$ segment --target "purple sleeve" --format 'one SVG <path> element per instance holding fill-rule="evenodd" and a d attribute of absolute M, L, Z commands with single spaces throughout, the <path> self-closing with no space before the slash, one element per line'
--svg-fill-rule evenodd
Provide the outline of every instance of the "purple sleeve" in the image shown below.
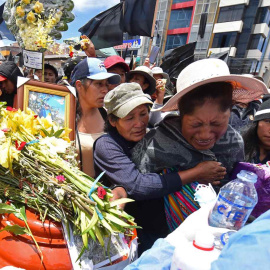
<path fill-rule="evenodd" d="M 135 165 L 128 156 L 124 153 L 122 148 L 110 137 L 102 137 L 97 140 L 94 153 L 94 160 L 95 164 L 100 170 L 105 171 L 108 179 L 114 184 L 120 185 L 124 187 L 130 197 L 136 200 L 141 200 L 159 198 L 182 189 L 182 183 L 180 177 L 177 172 L 164 175 L 160 175 L 156 173 L 141 174 Z"/>

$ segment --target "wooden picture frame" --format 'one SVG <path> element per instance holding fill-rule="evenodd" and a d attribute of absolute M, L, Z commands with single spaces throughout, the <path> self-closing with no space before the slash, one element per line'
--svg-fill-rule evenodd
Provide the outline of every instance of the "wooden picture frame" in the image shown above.
<path fill-rule="evenodd" d="M 66 86 L 59 85 L 55 84 L 42 82 L 35 80 L 29 80 L 28 82 L 21 86 L 17 89 L 17 94 L 14 99 L 14 108 L 20 109 L 24 111 L 28 107 L 31 109 L 41 117 L 46 117 L 47 114 L 50 113 L 53 121 L 57 122 L 60 126 L 65 127 L 72 129 L 72 130 L 69 136 L 71 141 L 75 140 L 75 127 L 76 105 L 76 100 L 74 96 Z"/>

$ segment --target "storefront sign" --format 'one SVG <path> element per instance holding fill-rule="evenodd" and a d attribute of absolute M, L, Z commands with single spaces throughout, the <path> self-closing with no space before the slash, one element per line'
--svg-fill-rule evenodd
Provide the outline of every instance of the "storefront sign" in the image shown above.
<path fill-rule="evenodd" d="M 114 49 L 119 50 L 128 48 L 129 49 L 139 49 L 141 46 L 141 39 L 135 39 L 131 40 L 124 40 L 122 45 L 116 46 L 114 46 Z"/>

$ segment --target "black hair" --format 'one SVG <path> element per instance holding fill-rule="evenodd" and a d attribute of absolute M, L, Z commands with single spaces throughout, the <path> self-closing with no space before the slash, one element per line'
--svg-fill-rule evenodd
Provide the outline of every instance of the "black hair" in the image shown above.
<path fill-rule="evenodd" d="M 63 68 L 64 73 L 68 80 L 70 80 L 72 73 L 73 70 L 77 64 L 81 61 L 82 61 L 83 58 L 78 56 L 79 57 L 73 58 L 72 58 L 66 61 Z"/>
<path fill-rule="evenodd" d="M 56 79 L 58 76 L 58 72 L 56 68 L 54 66 L 47 63 L 44 65 L 44 70 L 47 69 L 51 70 L 52 72 L 53 70 L 53 74 L 54 72 Z"/>
<path fill-rule="evenodd" d="M 252 161 L 254 158 L 256 156 L 259 143 L 259 139 L 257 133 L 258 126 L 258 122 L 256 121 L 255 123 L 254 121 L 244 133 L 242 136 L 244 141 L 245 155 L 245 161 L 248 162 L 252 162 Z"/>
<path fill-rule="evenodd" d="M 197 106 L 200 106 L 204 104 L 206 100 L 214 100 L 219 102 L 220 108 L 222 112 L 232 108 L 233 103 L 232 99 L 232 95 L 233 87 L 231 83 L 225 82 L 216 82 L 207 84 L 198 87 L 186 94 L 179 100 L 178 104 L 178 108 L 180 112 L 180 118 L 187 114 L 192 114 Z"/>
<path fill-rule="evenodd" d="M 76 84 L 75 86 L 76 92 L 76 123 L 78 123 L 82 115 L 82 111 L 81 106 L 79 100 L 79 94 L 76 88 Z M 91 82 L 93 81 L 87 78 L 85 78 L 80 80 L 83 86 L 86 86 L 87 81 L 91 81 Z"/>
<path fill-rule="evenodd" d="M 120 118 L 118 117 L 113 114 L 109 114 L 106 119 L 104 127 L 104 132 L 108 132 L 106 133 L 113 131 L 117 130 L 116 129 L 116 128 L 111 125 L 110 121 L 115 122 Z"/>

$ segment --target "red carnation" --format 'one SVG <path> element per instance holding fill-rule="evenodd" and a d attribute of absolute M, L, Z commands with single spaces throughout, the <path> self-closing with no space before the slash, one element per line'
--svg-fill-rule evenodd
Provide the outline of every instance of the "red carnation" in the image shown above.
<path fill-rule="evenodd" d="M 100 186 L 100 187 L 97 188 L 98 196 L 100 199 L 104 199 L 104 197 L 107 193 L 105 189 L 104 188 Z"/>
<path fill-rule="evenodd" d="M 18 111 L 18 110 L 9 106 L 6 108 L 6 110 L 15 112 Z"/>
<path fill-rule="evenodd" d="M 27 143 L 25 142 L 21 142 L 21 144 L 19 145 L 17 140 L 16 139 L 15 144 L 17 150 L 22 150 L 25 146 Z"/>

